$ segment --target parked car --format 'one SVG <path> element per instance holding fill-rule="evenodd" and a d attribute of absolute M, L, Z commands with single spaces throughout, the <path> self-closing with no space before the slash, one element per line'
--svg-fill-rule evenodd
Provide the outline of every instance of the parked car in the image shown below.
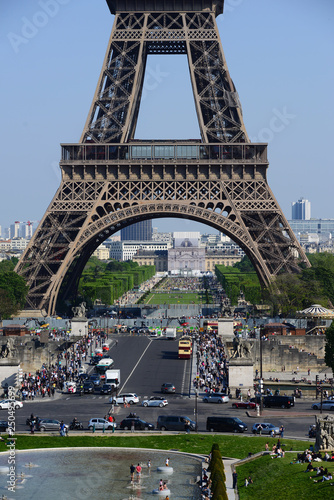
<path fill-rule="evenodd" d="M 155 396 L 153 396 L 148 399 L 142 401 L 142 406 L 146 406 L 144 407 L 151 406 L 156 406 L 163 407 L 167 405 L 168 405 L 168 401 L 163 397 Z"/>
<path fill-rule="evenodd" d="M 8 421 L 0 420 L 0 432 L 7 432 L 8 430 Z"/>
<path fill-rule="evenodd" d="M 103 386 L 101 388 L 100 393 L 103 394 L 112 394 L 113 390 L 113 388 L 112 384 L 103 384 Z"/>
<path fill-rule="evenodd" d="M 176 416 L 164 415 L 158 417 L 157 426 L 158 429 L 163 431 L 166 430 L 175 430 L 184 431 L 186 428 L 186 422 L 189 421 L 190 423 L 190 430 L 195 430 L 196 426 L 196 423 L 186 416 Z"/>
<path fill-rule="evenodd" d="M 126 418 L 121 421 L 120 426 L 119 424 L 120 429 L 126 430 L 131 429 L 131 426 L 134 425 L 135 430 L 154 430 L 154 425 L 143 420 L 139 418 Z"/>
<path fill-rule="evenodd" d="M 139 397 L 134 393 L 124 393 L 122 394 L 121 394 L 116 397 L 115 396 L 110 398 L 110 403 L 115 404 L 122 404 L 125 402 L 130 405 L 139 403 Z"/>
<path fill-rule="evenodd" d="M 210 393 L 212 394 L 208 394 L 203 397 L 203 402 L 208 403 L 216 403 L 220 404 L 223 403 L 227 403 L 229 402 L 229 398 L 226 394 L 218 393 Z"/>
<path fill-rule="evenodd" d="M 91 381 L 85 381 L 83 385 L 83 392 L 86 393 L 93 393 L 95 387 L 93 382 Z"/>
<path fill-rule="evenodd" d="M 259 425 L 260 427 L 260 424 L 262 428 L 261 433 L 270 435 L 273 431 L 275 435 L 279 435 L 280 433 L 280 428 L 270 423 L 264 423 L 260 422 L 262 423 L 255 423 L 252 428 L 252 432 L 253 434 L 260 433 Z"/>
<path fill-rule="evenodd" d="M 247 425 L 238 418 L 234 417 L 218 416 L 213 416 L 211 417 L 207 417 L 207 421 L 206 426 L 207 430 L 211 432 L 238 432 L 242 433 L 247 431 Z"/>
<path fill-rule="evenodd" d="M 171 383 L 163 383 L 161 387 L 161 392 L 164 393 L 175 393 L 176 389 L 174 385 Z"/>
<path fill-rule="evenodd" d="M 232 407 L 237 408 L 252 409 L 256 408 L 256 403 L 251 401 L 239 401 L 232 403 Z"/>
<path fill-rule="evenodd" d="M 328 410 L 333 411 L 334 409 L 334 401 L 332 400 L 325 400 L 323 401 L 322 402 L 322 409 L 324 410 Z M 312 409 L 318 410 L 321 409 L 321 403 L 320 401 L 316 403 L 315 402 L 312 406 Z"/>
<path fill-rule="evenodd" d="M 44 419 L 39 419 L 36 423 L 36 429 L 42 432 L 47 431 L 59 431 L 61 423 L 59 420 L 54 419 L 42 418 Z M 66 431 L 68 431 L 69 426 L 65 424 Z"/>
<path fill-rule="evenodd" d="M 7 399 L 5 399 L 0 401 L 0 409 L 8 409 L 12 407 L 16 409 L 22 408 L 23 407 L 23 403 L 19 401 Z"/>
<path fill-rule="evenodd" d="M 98 430 L 104 430 L 102 429 L 109 430 L 116 429 L 117 425 L 115 422 L 110 422 L 107 420 L 103 418 L 91 418 L 88 424 L 88 428 L 91 432 L 93 429 Z"/>

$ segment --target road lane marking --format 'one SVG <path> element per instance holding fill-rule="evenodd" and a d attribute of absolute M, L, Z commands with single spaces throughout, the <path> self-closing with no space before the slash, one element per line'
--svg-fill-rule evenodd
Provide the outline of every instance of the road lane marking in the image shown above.
<path fill-rule="evenodd" d="M 147 346 L 139 359 L 133 369 L 124 383 L 121 389 L 120 389 L 119 393 L 122 393 L 123 390 L 126 385 L 126 384 L 130 378 L 137 367 L 143 356 L 144 356 L 152 341 L 153 340 L 149 339 L 149 344 Z"/>
<path fill-rule="evenodd" d="M 184 390 L 186 374 L 188 361 L 187 359 L 184 365 L 184 369 L 182 381 L 181 388 L 181 395 L 185 394 L 184 393 Z"/>

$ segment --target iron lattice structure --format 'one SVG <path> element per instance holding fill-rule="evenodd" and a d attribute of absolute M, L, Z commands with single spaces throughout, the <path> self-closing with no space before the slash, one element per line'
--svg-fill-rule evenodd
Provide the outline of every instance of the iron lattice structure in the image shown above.
<path fill-rule="evenodd" d="M 239 98 L 228 71 L 215 18 L 223 9 L 223 2 L 212 0 L 117 0 L 107 2 L 115 17 L 111 35 L 95 94 L 79 144 L 63 144 L 60 165 L 62 172 L 61 184 L 15 270 L 26 279 L 29 286 L 27 309 L 54 315 L 61 285 L 67 277 L 61 293 L 63 299 L 76 290 L 83 269 L 92 252 L 108 237 L 127 225 L 149 218 L 174 217 L 191 219 L 212 226 L 230 237 L 242 247 L 253 263 L 261 282 L 266 285 L 281 272 L 299 272 L 299 262 L 309 263 L 271 191 L 266 176 L 268 165 L 266 144 L 254 144 L 249 141 L 243 121 Z M 147 54 L 187 54 L 201 137 L 200 141 L 133 141 L 143 87 Z"/>

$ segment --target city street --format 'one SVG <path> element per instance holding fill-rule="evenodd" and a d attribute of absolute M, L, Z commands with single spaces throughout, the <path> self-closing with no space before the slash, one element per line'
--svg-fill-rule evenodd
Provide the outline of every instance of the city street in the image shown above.
<path fill-rule="evenodd" d="M 120 392 L 136 392 L 141 401 L 145 398 L 156 395 L 161 395 L 160 389 L 163 382 L 172 382 L 176 387 L 176 393 L 166 395 L 169 405 L 163 408 L 155 407 L 143 407 L 139 404 L 126 408 L 122 406 L 114 406 L 116 422 L 118 423 L 131 412 L 136 412 L 142 419 L 156 425 L 158 415 L 183 415 L 195 420 L 196 399 L 190 383 L 195 373 L 192 366 L 191 360 L 179 360 L 177 355 L 178 345 L 177 341 L 171 341 L 159 338 L 151 338 L 143 336 L 116 335 L 109 338 L 110 346 L 110 355 L 114 360 L 114 368 L 119 368 L 121 372 Z M 236 409 L 231 407 L 233 400 L 226 404 L 207 404 L 202 401 L 204 393 L 200 393 L 197 401 L 198 415 L 198 429 L 200 433 L 206 431 L 206 416 L 222 415 L 238 417 L 247 424 L 249 435 L 253 423 L 261 421 L 285 426 L 285 437 L 307 438 L 309 426 L 315 422 L 314 415 L 319 413 L 311 409 L 312 400 L 296 400 L 295 407 L 291 409 L 265 409 L 262 417 L 256 417 L 256 412 L 252 410 Z M 110 396 L 102 395 L 98 393 L 81 395 L 75 394 L 56 394 L 54 398 L 40 398 L 34 401 L 26 401 L 22 409 L 17 410 L 16 417 L 16 430 L 20 432 L 29 430 L 25 423 L 27 417 L 32 413 L 42 418 L 56 418 L 68 423 L 76 416 L 83 424 L 86 430 L 89 419 L 95 417 L 104 417 L 111 408 Z M 5 419 L 5 409 L 1 413 Z M 93 372 L 93 367 L 86 365 Z M 117 337 L 118 343 L 114 343 Z"/>

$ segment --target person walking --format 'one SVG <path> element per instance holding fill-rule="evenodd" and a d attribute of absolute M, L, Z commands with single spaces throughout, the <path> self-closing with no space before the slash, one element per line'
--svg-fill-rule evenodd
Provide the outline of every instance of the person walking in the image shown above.
<path fill-rule="evenodd" d="M 136 465 L 136 470 L 137 478 L 139 481 L 141 474 L 142 468 L 139 462 L 137 466 Z"/>
<path fill-rule="evenodd" d="M 237 481 L 238 475 L 236 471 L 234 471 L 232 475 L 233 481 L 233 489 L 236 489 L 237 485 Z"/>
<path fill-rule="evenodd" d="M 131 481 L 133 481 L 134 477 L 134 473 L 136 469 L 134 465 L 132 463 L 130 466 L 130 473 Z"/>

